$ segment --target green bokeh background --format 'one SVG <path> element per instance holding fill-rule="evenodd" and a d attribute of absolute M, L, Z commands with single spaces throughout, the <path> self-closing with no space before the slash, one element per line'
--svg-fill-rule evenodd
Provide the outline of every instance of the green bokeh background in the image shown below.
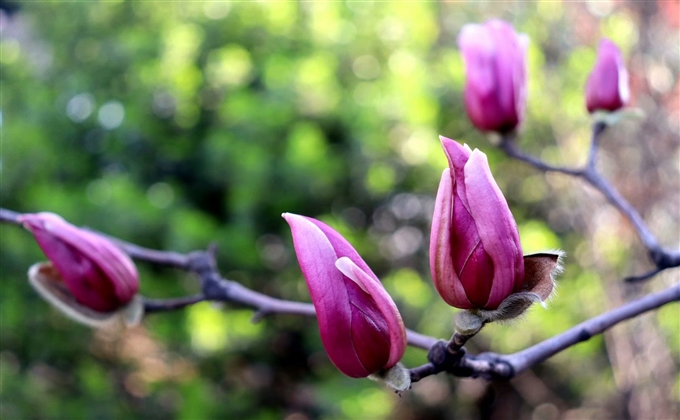
<path fill-rule="evenodd" d="M 508 2 L 448 3 L 426 2 L 24 2 L 2 15 L 0 196 L 3 207 L 22 212 L 53 211 L 72 221 L 150 248 L 187 252 L 217 243 L 222 275 L 256 290 L 284 299 L 310 301 L 281 212 L 292 212 L 317 217 L 338 229 L 359 251 L 395 299 L 409 328 L 441 338 L 450 336 L 453 311 L 438 298 L 429 278 L 427 252 L 433 199 L 445 160 L 437 138 L 440 133 L 486 151 L 494 174 L 516 217 L 525 254 L 559 247 L 567 252 L 566 269 L 549 309 L 535 308 L 521 321 L 488 327 L 468 345 L 469 351 L 515 352 L 635 297 L 678 281 L 677 270 L 667 272 L 642 287 L 623 286 L 622 277 L 651 268 L 632 228 L 593 190 L 565 176 L 542 174 L 505 157 L 467 121 L 462 103 L 464 71 L 455 38 L 463 24 L 499 16 L 529 35 L 529 104 L 520 147 L 555 164 L 578 165 L 586 160 L 590 125 L 581 88 L 594 61 L 597 39 L 607 35 L 621 47 L 629 65 L 634 105 L 646 111 L 646 119 L 624 122 L 604 135 L 600 168 L 642 214 L 665 246 L 678 247 L 678 66 L 678 22 L 673 20 L 673 2 Z M 254 325 L 248 309 L 202 303 L 177 312 L 149 315 L 141 326 L 125 331 L 94 331 L 67 320 L 38 297 L 25 280 L 27 267 L 44 258 L 30 235 L 17 226 L 1 225 L 0 353 L 1 419 L 302 419 L 481 418 L 489 419 L 678 418 L 680 397 L 678 305 L 672 305 L 567 350 L 508 383 L 489 384 L 480 380 L 430 376 L 400 397 L 375 382 L 345 378 L 333 367 L 321 346 L 315 320 L 285 315 L 271 316 Z M 199 292 L 196 279 L 184 273 L 139 262 L 142 295 L 157 298 L 182 296 Z M 403 362 L 409 367 L 425 363 L 425 351 L 409 348 Z"/>

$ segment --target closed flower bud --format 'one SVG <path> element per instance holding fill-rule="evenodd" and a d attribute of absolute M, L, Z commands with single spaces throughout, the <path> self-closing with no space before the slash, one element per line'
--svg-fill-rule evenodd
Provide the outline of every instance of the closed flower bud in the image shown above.
<path fill-rule="evenodd" d="M 615 111 L 625 106 L 628 102 L 630 94 L 629 87 L 629 77 L 620 51 L 616 45 L 608 39 L 604 38 L 600 42 L 598 49 L 596 63 L 588 78 L 586 85 L 586 103 L 588 111 L 591 113 L 598 110 L 607 111 Z"/>
<path fill-rule="evenodd" d="M 124 307 L 134 298 L 139 286 L 138 274 L 135 266 L 129 257 L 111 241 L 95 233 L 81 229 L 70 224 L 59 216 L 51 213 L 23 214 L 19 219 L 25 228 L 33 234 L 38 244 L 50 261 L 48 265 L 36 265 L 31 271 L 32 279 L 38 279 L 48 287 L 39 286 L 41 293 L 48 293 L 47 299 L 59 306 L 70 305 L 71 309 L 60 308 L 73 316 L 73 311 L 80 312 L 108 313 Z M 90 310 L 72 309 L 81 306 Z M 89 313 L 82 316 L 93 318 Z M 69 303 L 68 298 L 76 302 Z"/>
<path fill-rule="evenodd" d="M 479 130 L 506 133 L 515 129 L 522 121 L 526 104 L 526 49 L 528 45 L 528 38 L 523 34 L 517 34 L 509 23 L 499 20 L 491 20 L 483 24 L 468 24 L 463 27 L 458 39 L 458 44 L 463 56 L 466 70 L 466 81 L 464 95 L 466 111 L 471 121 Z"/>
<path fill-rule="evenodd" d="M 468 146 L 462 146 L 453 140 L 442 138 L 442 144 L 449 162 L 449 168 L 444 170 L 437 194 L 432 224 L 430 248 L 430 267 L 437 291 L 449 305 L 463 309 L 477 309 L 494 310 L 511 294 L 521 291 L 524 284 L 524 262 L 517 227 L 506 201 L 492 176 L 485 154 L 478 150 L 471 151 Z"/>
<path fill-rule="evenodd" d="M 330 359 L 341 372 L 350 377 L 357 378 L 383 373 L 396 366 L 403 355 L 406 347 L 406 337 L 405 328 L 397 307 L 375 275 L 351 245 L 336 231 L 318 220 L 285 212 L 283 216 L 291 228 L 296 255 L 309 289 L 316 312 L 322 342 Z"/>

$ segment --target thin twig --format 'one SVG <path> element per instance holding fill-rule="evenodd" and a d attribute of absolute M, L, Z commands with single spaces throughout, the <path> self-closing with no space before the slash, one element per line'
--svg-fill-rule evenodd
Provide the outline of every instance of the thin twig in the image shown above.
<path fill-rule="evenodd" d="M 205 300 L 205 296 L 201 293 L 196 295 L 169 299 L 152 299 L 144 298 L 144 314 L 162 312 L 179 309 Z"/>
<path fill-rule="evenodd" d="M 169 251 L 160 251 L 146 248 L 120 239 L 91 229 L 88 229 L 109 239 L 115 243 L 122 249 L 132 258 L 145 261 L 159 265 L 167 266 L 190 271 L 190 263 L 192 254 L 185 254 Z"/>
<path fill-rule="evenodd" d="M 600 137 L 607 127 L 607 126 L 604 122 L 598 121 L 593 124 L 592 131 L 591 141 L 588 158 L 586 165 L 585 171 L 596 171 L 596 167 L 597 153 L 599 149 L 599 143 Z"/>
<path fill-rule="evenodd" d="M 609 202 L 614 206 L 630 221 L 658 271 L 649 273 L 639 276 L 632 277 L 633 281 L 640 281 L 645 280 L 665 269 L 680 266 L 680 252 L 663 248 L 647 226 L 641 216 L 629 202 L 623 198 L 613 186 L 597 171 L 596 160 L 600 137 L 607 127 L 604 122 L 597 122 L 593 124 L 590 149 L 587 161 L 583 168 L 571 168 L 551 165 L 518 149 L 513 136 L 506 136 L 502 138 L 499 147 L 508 156 L 526 163 L 541 171 L 548 172 L 556 172 L 582 179 L 602 193 Z"/>
<path fill-rule="evenodd" d="M 583 169 L 577 169 L 559 166 L 551 165 L 535 157 L 523 152 L 517 148 L 514 142 L 515 139 L 511 137 L 503 137 L 499 146 L 500 149 L 504 151 L 507 156 L 508 156 L 526 163 L 544 172 L 557 172 L 572 176 L 579 177 L 583 176 Z"/>
<path fill-rule="evenodd" d="M 649 272 L 634 276 L 625 277 L 623 282 L 632 283 L 641 282 L 646 280 L 654 276 L 664 270 L 662 269 L 657 267 L 649 271 Z"/>
<path fill-rule="evenodd" d="M 20 224 L 19 220 L 18 219 L 21 214 L 7 209 L 1 208 L 0 209 L 0 222 L 19 224 Z"/>

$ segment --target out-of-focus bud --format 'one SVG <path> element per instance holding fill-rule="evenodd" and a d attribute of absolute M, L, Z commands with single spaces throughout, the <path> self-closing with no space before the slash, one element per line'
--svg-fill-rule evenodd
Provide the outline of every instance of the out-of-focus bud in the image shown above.
<path fill-rule="evenodd" d="M 475 334 L 486 322 L 511 319 L 520 315 L 534 302 L 545 302 L 552 293 L 554 286 L 554 277 L 561 269 L 560 265 L 561 251 L 523 256 L 517 226 L 504 197 L 492 176 L 485 154 L 449 139 L 441 137 L 442 144 L 450 166 L 443 172 L 436 199 L 432 225 L 430 248 L 430 265 L 435 286 L 440 295 L 449 305 L 465 310 L 456 319 L 457 330 L 464 334 Z"/>
<path fill-rule="evenodd" d="M 402 370 L 397 364 L 405 352 L 406 344 L 405 328 L 397 307 L 378 279 L 352 246 L 336 231 L 327 225 L 315 219 L 284 212 L 283 216 L 290 226 L 297 258 L 308 287 L 316 312 L 322 342 L 330 359 L 339 370 L 346 375 L 355 378 L 366 377 L 374 374 L 384 380 Z M 396 389 L 407 389 L 411 380 L 400 373 L 396 375 L 402 382 L 397 385 L 390 383 Z"/>
<path fill-rule="evenodd" d="M 522 121 L 526 104 L 526 51 L 528 44 L 528 37 L 523 34 L 517 34 L 509 23 L 499 20 L 491 20 L 483 24 L 468 24 L 463 27 L 458 39 L 458 44 L 463 56 L 466 69 L 466 82 L 464 96 L 467 115 L 478 130 L 498 132 L 502 134 L 512 132 Z"/>
<path fill-rule="evenodd" d="M 50 263 L 35 264 L 28 273 L 32 283 L 44 297 L 77 320 L 93 325 L 106 319 L 106 315 L 123 308 L 131 302 L 137 293 L 139 285 L 138 273 L 134 264 L 129 257 L 111 241 L 95 233 L 84 230 L 70 224 L 58 215 L 50 213 L 36 213 L 19 216 L 20 223 L 33 234 L 38 244 L 48 258 Z M 93 318 L 92 322 L 78 318 L 76 312 L 86 318 Z"/>
<path fill-rule="evenodd" d="M 607 111 L 615 111 L 625 106 L 628 102 L 630 94 L 629 85 L 629 77 L 619 48 L 609 39 L 604 38 L 600 41 L 595 65 L 588 78 L 586 85 L 586 103 L 588 111 L 592 113 L 598 110 Z"/>
<path fill-rule="evenodd" d="M 442 143 L 451 168 L 444 170 L 437 195 L 433 219 L 430 246 L 430 264 L 435 285 L 439 293 L 448 304 L 463 309 L 496 309 L 504 299 L 514 292 L 521 290 L 524 278 L 523 256 L 516 224 L 506 201 L 491 174 L 485 154 L 478 150 L 471 151 L 467 145 L 463 146 L 450 139 L 442 138 Z"/>

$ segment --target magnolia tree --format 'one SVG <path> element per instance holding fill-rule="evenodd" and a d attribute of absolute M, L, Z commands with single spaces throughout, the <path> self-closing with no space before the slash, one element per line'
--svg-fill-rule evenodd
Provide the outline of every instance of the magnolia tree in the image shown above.
<path fill-rule="evenodd" d="M 178 310 L 201 301 L 223 301 L 253 307 L 257 318 L 272 314 L 292 314 L 317 317 L 321 340 L 331 361 L 341 373 L 353 378 L 369 378 L 383 382 L 401 393 L 430 375 L 442 373 L 463 377 L 479 377 L 489 380 L 507 380 L 534 365 L 625 320 L 680 299 L 680 284 L 629 302 L 575 326 L 551 338 L 513 354 L 469 354 L 464 347 L 487 323 L 516 320 L 535 302 L 548 308 L 565 255 L 557 249 L 524 256 L 515 220 L 483 152 L 442 136 L 441 144 L 448 163 L 441 176 L 432 217 L 429 262 L 433 284 L 443 301 L 457 309 L 451 339 L 445 340 L 427 336 L 405 327 L 399 309 L 377 277 L 350 243 L 334 229 L 319 220 L 292 212 L 281 215 L 290 227 L 298 262 L 310 293 L 312 304 L 276 299 L 222 277 L 216 264 L 214 248 L 185 254 L 148 249 L 84 228 L 76 227 L 53 213 L 20 214 L 3 208 L 0 214 L 2 221 L 24 226 L 33 236 L 49 261 L 32 265 L 28 271 L 29 283 L 48 301 L 73 319 L 96 328 L 118 323 L 131 326 L 143 320 L 144 313 Z M 489 133 L 496 146 L 511 158 L 517 159 L 543 172 L 556 172 L 581 179 L 596 189 L 631 222 L 655 267 L 654 271 L 626 279 L 631 282 L 646 280 L 664 269 L 680 266 L 680 252 L 662 247 L 633 207 L 601 176 L 595 164 L 599 138 L 607 128 L 632 112 L 625 108 L 629 98 L 628 76 L 620 51 L 612 41 L 603 38 L 585 88 L 585 104 L 593 119 L 591 148 L 587 162 L 583 168 L 556 167 L 519 150 L 516 139 L 524 118 L 526 98 L 526 51 L 529 40 L 504 21 L 496 20 L 464 26 L 457 41 L 464 59 L 467 77 L 463 99 L 468 117 L 477 129 Z M 140 280 L 133 259 L 179 268 L 198 275 L 202 294 L 166 300 L 152 299 L 138 295 Z M 429 351 L 421 366 L 404 366 L 400 361 L 408 345 Z"/>

